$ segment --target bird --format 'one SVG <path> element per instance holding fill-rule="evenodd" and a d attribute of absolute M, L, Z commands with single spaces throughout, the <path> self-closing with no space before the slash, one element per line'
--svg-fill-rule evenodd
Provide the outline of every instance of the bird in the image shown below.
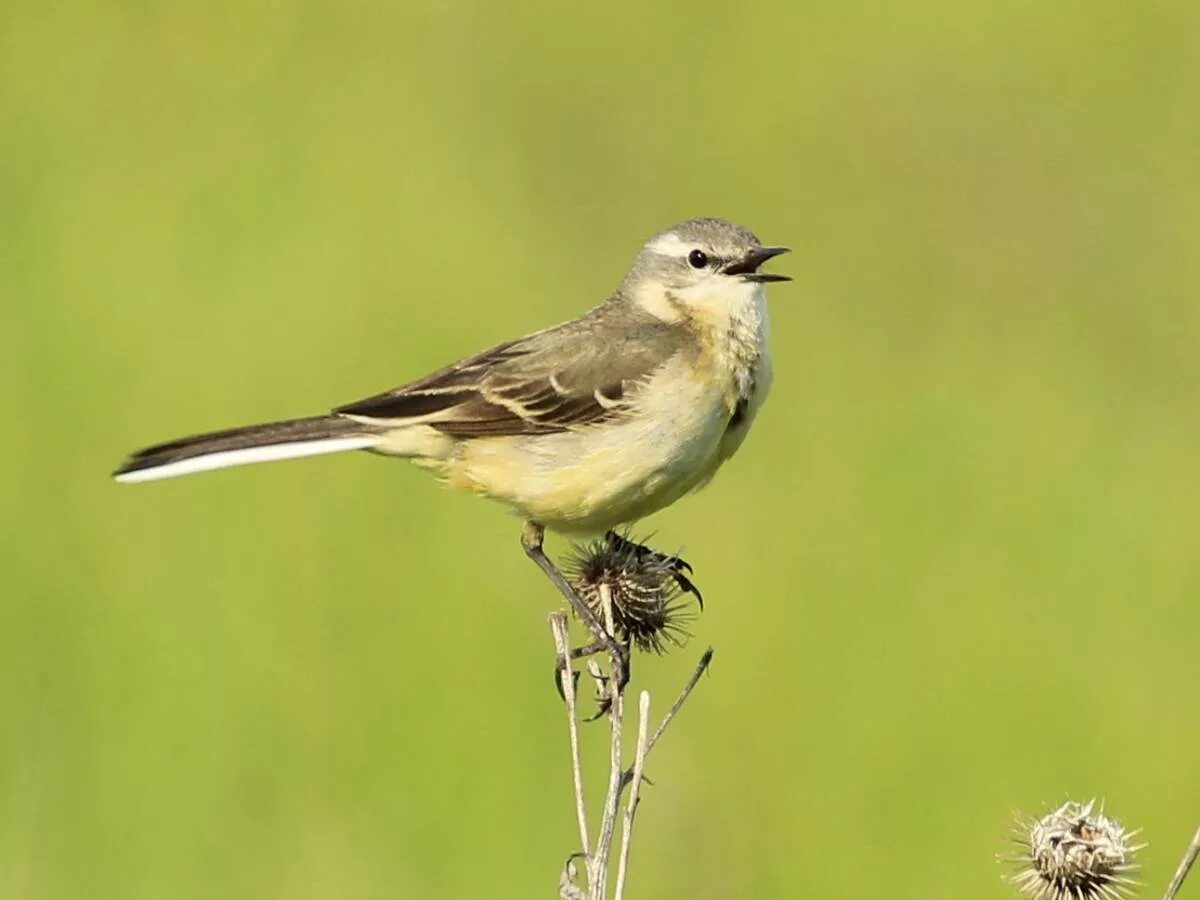
<path fill-rule="evenodd" d="M 175 439 L 133 452 L 113 474 L 118 482 L 144 482 L 234 466 L 356 450 L 408 459 L 448 485 L 505 503 L 524 519 L 521 545 L 590 631 L 594 642 L 573 655 L 606 652 L 616 695 L 629 679 L 629 645 L 610 632 L 544 551 L 545 529 L 570 534 L 605 531 L 611 540 L 626 541 L 612 529 L 638 521 L 706 484 L 743 442 L 770 389 L 772 378 L 765 285 L 791 279 L 759 268 L 789 248 L 763 245 L 750 230 L 721 218 L 693 218 L 653 235 L 642 247 L 625 277 L 609 298 L 576 319 L 502 343 L 401 386 L 314 416 L 245 426 Z M 677 557 L 669 559 L 682 588 L 694 590 L 686 575 L 691 567 Z"/>
<path fill-rule="evenodd" d="M 118 482 L 143 482 L 240 465 L 356 450 L 409 459 L 450 486 L 503 502 L 520 515 L 537 541 L 545 529 L 568 534 L 595 533 L 639 520 L 705 485 L 742 444 L 770 388 L 772 377 L 765 284 L 790 280 L 788 276 L 760 271 L 761 265 L 789 248 L 763 245 L 751 231 L 730 221 L 708 217 L 686 220 L 649 238 L 612 296 L 574 320 L 497 345 L 396 388 L 335 408 L 329 413 L 188 436 L 150 446 L 131 454 L 113 474 Z"/>

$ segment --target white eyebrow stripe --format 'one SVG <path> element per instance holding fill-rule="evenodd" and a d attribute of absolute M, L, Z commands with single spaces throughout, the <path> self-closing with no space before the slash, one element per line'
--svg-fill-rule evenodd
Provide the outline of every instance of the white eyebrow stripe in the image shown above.
<path fill-rule="evenodd" d="M 696 244 L 683 241 L 672 231 L 657 237 L 647 245 L 647 249 L 660 254 L 677 257 L 685 257 L 691 250 L 696 248 Z"/>

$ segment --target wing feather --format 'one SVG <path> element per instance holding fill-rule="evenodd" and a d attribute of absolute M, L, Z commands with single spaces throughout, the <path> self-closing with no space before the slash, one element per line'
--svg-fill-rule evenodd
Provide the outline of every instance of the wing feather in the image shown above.
<path fill-rule="evenodd" d="M 396 425 L 418 421 L 453 437 L 549 434 L 608 420 L 626 414 L 651 374 L 687 346 L 678 326 L 669 325 L 620 301 L 609 301 L 581 319 L 514 341 L 504 343 L 398 388 L 336 409 L 334 413 Z"/>

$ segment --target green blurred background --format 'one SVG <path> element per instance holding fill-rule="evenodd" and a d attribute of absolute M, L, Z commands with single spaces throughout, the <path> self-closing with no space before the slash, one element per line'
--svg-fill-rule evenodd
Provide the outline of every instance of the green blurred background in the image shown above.
<path fill-rule="evenodd" d="M 644 523 L 662 549 L 684 548 L 709 603 L 688 651 L 640 662 L 634 676 L 663 709 L 708 642 L 718 649 L 713 671 L 653 758 L 630 877 L 634 897 L 1011 897 L 998 865 L 1012 811 L 1101 794 L 1119 817 L 1146 828 L 1148 893 L 1160 892 L 1200 815 L 1198 533 L 1200 6 L 1192 2 L 635 4 L 295 4 L 251 1 L 231 4 L 25 4 L 5 9 L 0 36 L 0 284 L 4 589 L 0 604 L 0 898 L 548 897 L 575 838 L 562 711 L 553 690 L 546 614 L 556 599 L 518 549 L 518 524 L 500 508 L 446 492 L 406 464 L 358 454 L 126 488 L 105 477 L 128 449 L 185 432 L 317 411 L 386 388 L 488 344 L 570 317 L 607 295 L 646 236 L 689 215 L 725 215 L 796 251 L 779 266 L 797 280 L 771 289 L 777 384 L 751 438 L 709 489 Z M 590 762 L 602 760 L 602 726 L 592 726 Z"/>

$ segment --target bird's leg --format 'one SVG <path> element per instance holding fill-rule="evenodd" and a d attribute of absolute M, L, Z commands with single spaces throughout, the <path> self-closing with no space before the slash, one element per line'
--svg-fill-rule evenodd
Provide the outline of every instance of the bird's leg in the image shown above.
<path fill-rule="evenodd" d="M 611 530 L 606 533 L 606 539 L 615 550 L 624 550 L 633 553 L 639 561 L 649 558 L 665 565 L 670 570 L 675 581 L 683 592 L 692 594 L 696 597 L 699 608 L 703 610 L 703 597 L 689 577 L 693 571 L 693 567 L 682 558 L 661 553 L 646 545 L 632 541 L 615 531 Z"/>
<path fill-rule="evenodd" d="M 619 691 L 623 689 L 629 680 L 629 653 L 603 626 L 554 564 L 544 552 L 544 527 L 537 523 L 527 520 L 522 531 L 522 546 L 527 556 L 534 561 L 559 592 L 568 602 L 577 616 L 591 634 L 597 646 L 584 648 L 580 655 L 589 655 L 602 649 L 608 654 Z"/>

